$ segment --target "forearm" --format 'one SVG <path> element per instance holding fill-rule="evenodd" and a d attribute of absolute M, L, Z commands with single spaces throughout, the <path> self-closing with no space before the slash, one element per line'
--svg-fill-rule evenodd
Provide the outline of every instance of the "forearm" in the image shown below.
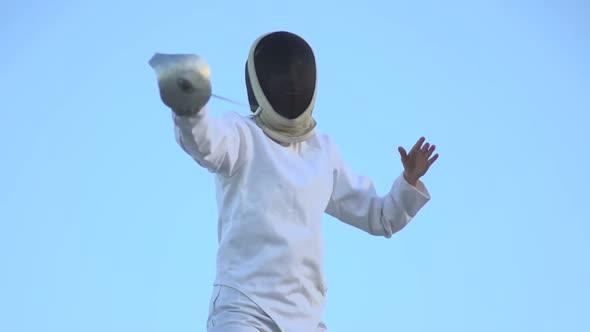
<path fill-rule="evenodd" d="M 430 199 L 430 195 L 422 182 L 418 179 L 407 178 L 403 175 L 398 176 L 385 196 L 378 196 L 372 179 L 357 174 L 343 162 L 336 146 L 332 144 L 332 153 L 334 165 L 334 182 L 332 194 L 326 212 L 343 222 L 376 236 L 383 236 L 389 238 L 408 224 L 417 213 Z"/>
<path fill-rule="evenodd" d="M 385 232 L 384 236 L 388 238 L 405 227 L 416 215 L 419 211 L 431 198 L 430 194 L 424 184 L 418 179 L 414 183 L 410 183 L 405 176 L 399 176 L 394 182 L 390 191 L 383 201 L 382 213 L 380 222 L 383 226 Z"/>
<path fill-rule="evenodd" d="M 415 187 L 406 181 L 404 177 L 400 175 L 394 182 L 389 192 L 383 197 L 378 196 L 372 182 L 367 177 L 355 177 L 356 181 L 344 181 L 347 185 L 346 187 L 340 186 L 338 190 L 334 191 L 326 212 L 343 222 L 355 227 L 375 236 L 383 236 L 388 238 L 405 227 L 429 200 L 430 196 L 424 184 L 418 180 Z"/>
<path fill-rule="evenodd" d="M 419 179 L 413 176 L 408 174 L 408 172 L 404 171 L 403 174 L 404 179 L 411 185 L 414 187 L 416 187 L 418 184 Z"/>
<path fill-rule="evenodd" d="M 214 173 L 220 173 L 231 176 L 238 164 L 242 159 L 240 145 L 241 141 L 237 130 L 232 124 L 210 116 L 208 108 L 206 107 L 197 112 L 185 115 L 172 114 L 175 128 L 175 137 L 177 142 L 183 150 L 195 160 L 198 164 Z"/>

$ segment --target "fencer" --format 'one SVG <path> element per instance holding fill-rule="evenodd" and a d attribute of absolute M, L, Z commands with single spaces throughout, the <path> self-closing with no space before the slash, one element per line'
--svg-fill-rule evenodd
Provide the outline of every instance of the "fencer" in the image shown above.
<path fill-rule="evenodd" d="M 322 220 L 325 213 L 368 234 L 390 238 L 405 227 L 432 197 L 421 179 L 437 159 L 436 148 L 421 137 L 408 153 L 402 146 L 398 148 L 403 168 L 385 195 L 379 196 L 371 179 L 354 172 L 343 159 L 334 141 L 318 129 L 313 115 L 318 88 L 316 61 L 313 50 L 303 38 L 291 32 L 277 31 L 261 35 L 251 46 L 245 66 L 245 85 L 252 113 L 246 116 L 231 111 L 214 117 L 208 106 L 211 95 L 210 72 L 206 62 L 196 55 L 157 55 L 149 62 L 157 72 L 161 99 L 170 108 L 176 140 L 181 148 L 199 165 L 214 174 L 218 208 L 218 252 L 207 326 L 208 332 L 311 332 L 327 330 L 322 317 L 326 303 L 327 287 L 324 272 L 324 245 L 322 231 Z"/>

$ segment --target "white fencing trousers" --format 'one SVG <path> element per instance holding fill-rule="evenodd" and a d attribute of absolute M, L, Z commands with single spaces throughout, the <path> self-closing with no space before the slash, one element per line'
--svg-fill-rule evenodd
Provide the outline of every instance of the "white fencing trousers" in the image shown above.
<path fill-rule="evenodd" d="M 208 332 L 281 332 L 280 328 L 260 307 L 245 295 L 234 288 L 215 284 L 210 302 L 207 329 Z M 326 332 L 327 330 L 324 324 L 320 323 L 316 331 L 308 331 L 311 332 Z"/>

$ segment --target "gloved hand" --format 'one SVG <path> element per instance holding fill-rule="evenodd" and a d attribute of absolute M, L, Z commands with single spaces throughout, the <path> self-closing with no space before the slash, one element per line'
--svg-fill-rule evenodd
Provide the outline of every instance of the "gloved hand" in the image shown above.
<path fill-rule="evenodd" d="M 157 77 L 160 96 L 164 104 L 171 108 L 178 115 L 187 115 L 196 113 L 202 109 L 208 102 L 212 94 L 209 65 L 202 58 L 197 55 L 187 54 L 164 54 L 156 53 L 149 61 L 150 66 L 155 70 Z"/>

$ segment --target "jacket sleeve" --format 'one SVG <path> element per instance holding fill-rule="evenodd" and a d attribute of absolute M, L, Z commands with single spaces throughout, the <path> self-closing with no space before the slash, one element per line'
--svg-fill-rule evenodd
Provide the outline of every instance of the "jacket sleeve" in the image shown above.
<path fill-rule="evenodd" d="M 345 223 L 360 229 L 370 234 L 388 238 L 405 227 L 425 204 L 431 199 L 430 195 L 424 184 L 420 180 L 416 188 L 408 183 L 402 175 L 398 176 L 391 187 L 389 192 L 384 196 L 378 196 L 374 184 L 368 177 L 359 175 L 352 171 L 343 161 L 336 147 L 332 144 L 332 159 L 334 163 L 333 178 L 333 190 L 325 212 Z"/>
<path fill-rule="evenodd" d="M 240 122 L 239 116 L 235 114 L 229 113 L 222 117 L 218 118 L 211 116 L 207 106 L 196 113 L 189 115 L 178 115 L 172 112 L 175 132 L 175 138 L 180 147 L 200 165 L 211 172 L 225 176 L 230 177 L 244 164 L 248 157 L 247 144 L 247 139 L 245 127 Z"/>

